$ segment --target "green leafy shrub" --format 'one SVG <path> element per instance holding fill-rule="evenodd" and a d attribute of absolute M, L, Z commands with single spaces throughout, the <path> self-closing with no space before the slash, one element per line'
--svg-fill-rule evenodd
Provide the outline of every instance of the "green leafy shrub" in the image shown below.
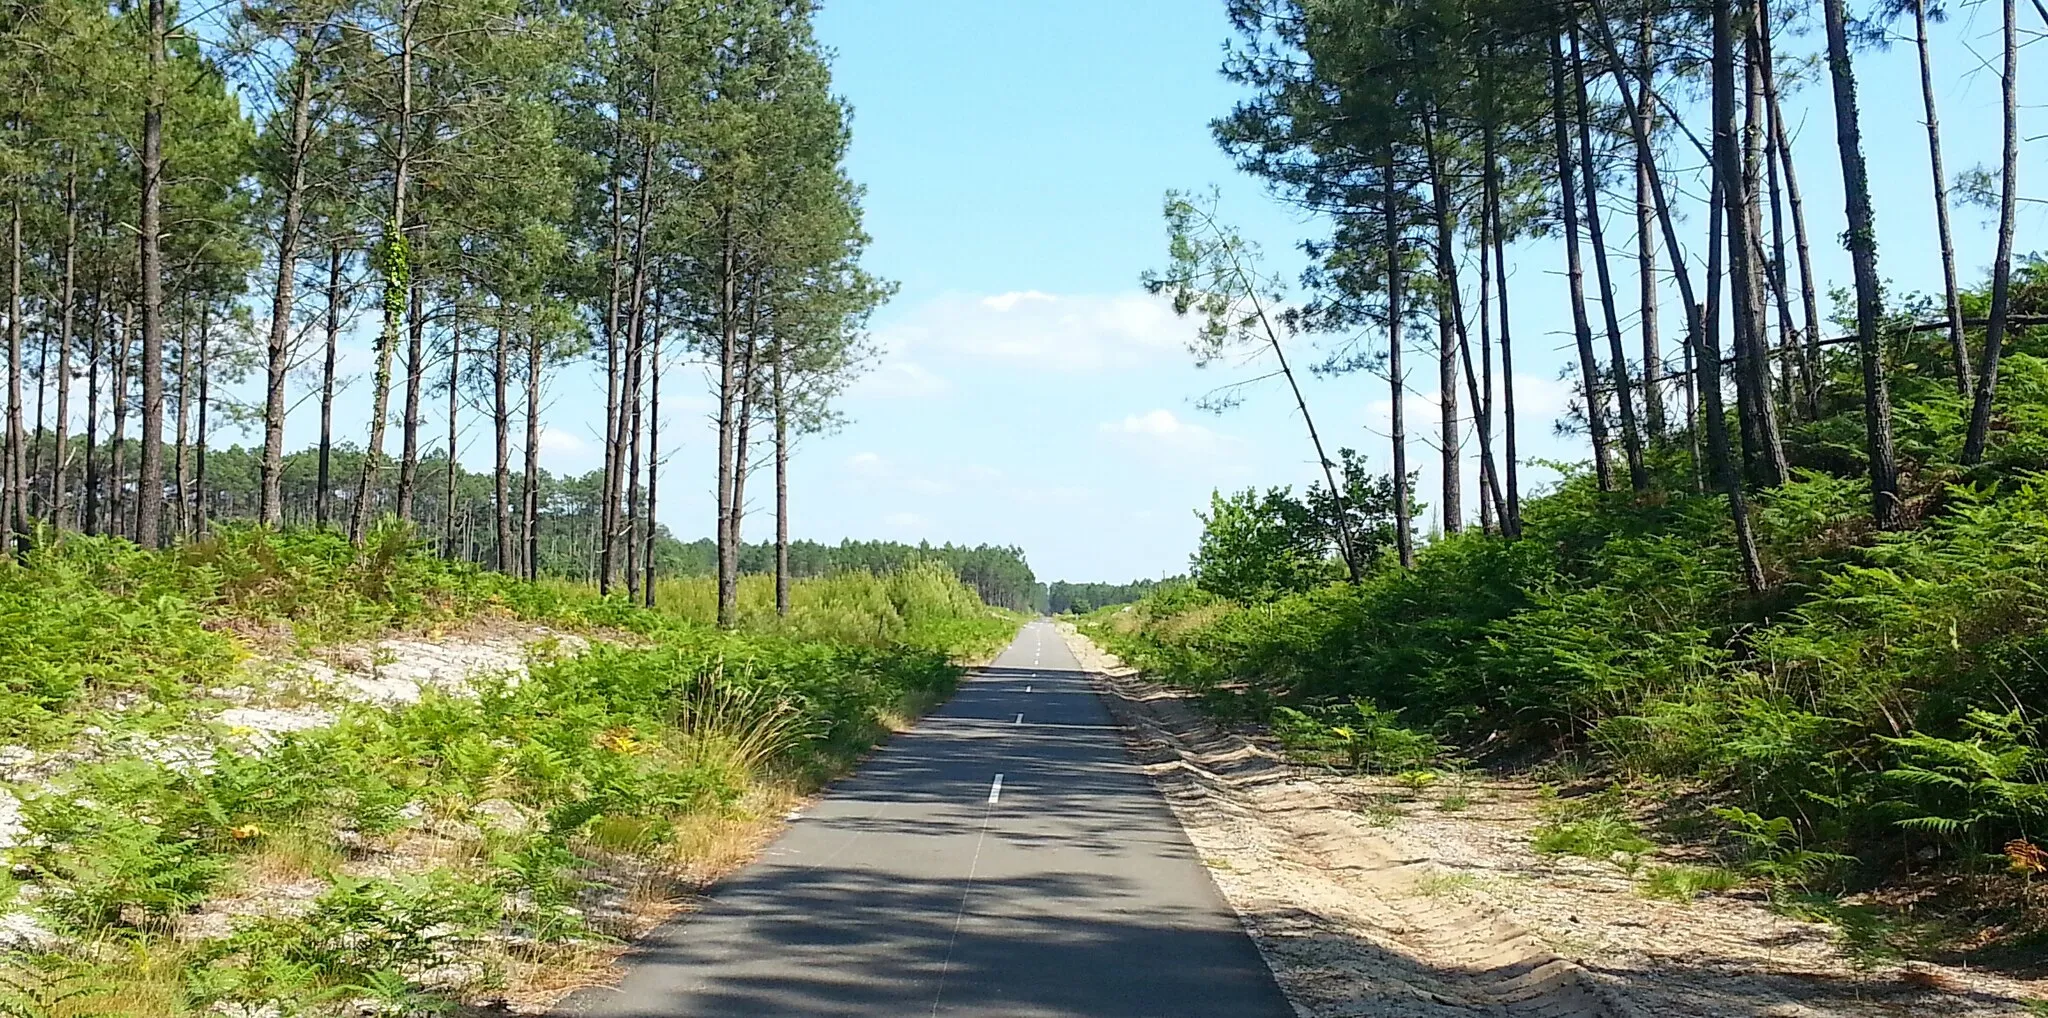
<path fill-rule="evenodd" d="M 2048 755 L 2038 747 L 2037 725 L 2025 721 L 2018 710 L 2000 715 L 1976 709 L 1962 719 L 1969 738 L 1947 739 L 1917 732 L 1884 740 L 1895 749 L 1897 762 L 1881 776 L 1901 796 L 1888 804 L 1896 810 L 1895 824 L 1909 831 L 1938 836 L 1980 852 L 1990 847 L 1987 842 L 2004 843 L 2006 832 L 2038 830 L 2041 822 L 2048 819 Z"/>
<path fill-rule="evenodd" d="M 1655 848 L 1626 813 L 1625 801 L 1615 788 L 1602 793 L 1573 799 L 1559 798 L 1552 791 L 1542 809 L 1543 821 L 1532 833 L 1532 848 L 1541 855 L 1571 855 L 1614 864 L 1631 872 L 1638 866 L 1639 857 Z"/>
<path fill-rule="evenodd" d="M 1680 902 L 1690 902 L 1704 895 L 1725 892 L 1739 885 L 1743 879 L 1741 874 L 1722 867 L 1685 864 L 1651 866 L 1643 874 L 1639 889 L 1644 896 Z"/>
<path fill-rule="evenodd" d="M 1569 757 L 1628 780 L 1681 783 L 1755 817 L 1786 818 L 1802 851 L 1857 858 L 1825 869 L 1826 880 L 1875 880 L 1929 854 L 1975 866 L 2009 840 L 2037 837 L 2044 819 L 2044 732 L 2033 709 L 2048 691 L 2048 362 L 2041 334 L 2018 337 L 2012 387 L 2001 381 L 1994 448 L 1982 466 L 1955 464 L 1968 409 L 1936 370 L 1947 355 L 1923 333 L 1888 336 L 1888 356 L 1931 369 L 1901 376 L 1896 396 L 1913 525 L 1886 533 L 1870 526 L 1856 363 L 1830 355 L 1831 393 L 1819 420 L 1788 422 L 1791 480 L 1753 491 L 1752 518 L 1770 589 L 1753 596 L 1742 580 L 1725 498 L 1697 493 L 1683 448 L 1652 449 L 1650 492 L 1606 492 L 1576 466 L 1554 490 L 1525 501 L 1521 540 L 1466 531 L 1429 542 L 1410 571 L 1385 565 L 1357 582 L 1293 590 L 1246 587 L 1235 601 L 1184 585 L 1081 620 L 1084 631 L 1148 674 L 1198 692 L 1203 704 L 1232 722 L 1266 722 L 1299 753 L 1340 766 L 1371 743 L 1339 736 L 1318 712 L 1332 704 L 1369 703 L 1444 742 L 1551 759 Z"/>
<path fill-rule="evenodd" d="M 1766 818 L 1736 807 L 1720 807 L 1714 812 L 1729 824 L 1729 831 L 1745 848 L 1744 872 L 1769 883 L 1776 892 L 1803 888 L 1849 860 L 1847 855 L 1810 849 L 1804 843 L 1797 825 L 1787 817 Z"/>
<path fill-rule="evenodd" d="M 1277 707 L 1272 714 L 1272 729 L 1284 748 L 1299 758 L 1325 765 L 1340 759 L 1346 769 L 1357 774 L 1368 768 L 1386 771 L 1413 770 L 1436 760 L 1444 750 L 1434 737 L 1399 725 L 1397 716 L 1362 699 L 1336 705 L 1303 709 Z"/>

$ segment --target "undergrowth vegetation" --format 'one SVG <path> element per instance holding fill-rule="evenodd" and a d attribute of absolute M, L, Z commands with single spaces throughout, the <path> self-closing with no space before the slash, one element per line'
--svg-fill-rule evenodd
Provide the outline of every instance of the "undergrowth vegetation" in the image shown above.
<path fill-rule="evenodd" d="M 1998 439 L 1983 466 L 1957 466 L 1968 409 L 1948 382 L 1928 372 L 1899 372 L 1896 395 L 1911 526 L 1893 533 L 1873 530 L 1861 468 L 1862 414 L 1847 360 L 1827 413 L 1790 434 L 1795 479 L 1754 494 L 1753 521 L 1771 584 L 1752 596 L 1742 581 L 1725 500 L 1696 492 L 1685 450 L 1665 448 L 1651 493 L 1603 492 L 1581 473 L 1527 503 L 1520 541 L 1469 531 L 1431 542 L 1411 571 L 1384 565 L 1356 584 L 1326 583 L 1265 600 L 1229 601 L 1194 581 L 1082 620 L 1087 632 L 1153 676 L 1196 689 L 1225 718 L 1267 724 L 1284 744 L 1314 762 L 1358 768 L 1406 768 L 1437 739 L 1475 758 L 1521 763 L 1565 754 L 1593 758 L 1598 782 L 1698 793 L 1642 796 L 1634 814 L 1692 809 L 1732 869 L 1780 889 L 1966 884 L 1973 899 L 2004 902 L 1987 924 L 2022 940 L 2043 926 L 2033 881 L 2048 857 L 2038 846 L 2048 822 L 2048 751 L 2040 706 L 2048 697 L 2048 346 L 2025 337 L 2001 377 Z M 1647 848 L 1618 809 L 1554 820 L 1540 835 L 1546 850 L 1631 858 Z M 1727 882 L 1704 870 L 1655 872 L 1657 893 L 1685 897 Z M 1899 361 L 1940 357 L 1923 335 L 1890 340 Z"/>
<path fill-rule="evenodd" d="M 0 787 L 0 805 L 20 804 L 13 833 L 0 822 L 0 948 L 0 1014 L 55 1018 L 99 1014 L 418 1012 L 521 988 L 536 971 L 568 967 L 660 914 L 673 893 L 733 862 L 790 797 L 842 771 L 897 724 L 947 695 L 960 673 L 956 659 L 994 651 L 1016 627 L 938 566 L 803 581 L 787 620 L 757 609 L 736 632 L 700 622 L 686 585 L 663 586 L 675 609 L 649 610 L 559 584 L 526 584 L 417 552 L 394 530 L 360 553 L 332 534 L 230 530 L 193 547 L 152 554 L 118 541 L 67 538 L 0 572 L 0 745 L 62 761 L 71 737 L 148 717 L 155 736 L 134 753 L 71 752 L 83 760 Z M 329 703 L 332 721 L 253 742 L 221 731 L 219 688 L 251 680 L 244 659 L 400 629 L 433 631 L 496 614 L 596 636 L 582 653 L 537 643 L 524 673 L 480 677 L 458 692 L 426 689 L 416 704 Z"/>

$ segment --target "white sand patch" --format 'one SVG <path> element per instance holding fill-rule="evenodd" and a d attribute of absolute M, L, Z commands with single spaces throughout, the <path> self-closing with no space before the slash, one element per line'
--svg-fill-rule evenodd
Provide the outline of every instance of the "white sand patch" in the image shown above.
<path fill-rule="evenodd" d="M 56 939 L 55 934 L 27 912 L 16 911 L 12 912 L 0 912 L 0 950 L 35 949 L 49 947 Z"/>
<path fill-rule="evenodd" d="M 588 648 L 588 641 L 572 634 L 564 634 L 542 627 L 517 627 L 442 639 L 396 638 L 341 649 L 324 655 L 327 660 L 302 662 L 295 676 L 310 683 L 313 688 L 350 702 L 396 705 L 415 703 L 429 689 L 461 695 L 480 679 L 505 675 L 515 681 L 525 673 L 530 659 L 539 647 L 550 647 L 553 654 L 570 657 Z"/>
<path fill-rule="evenodd" d="M 21 817 L 20 801 L 12 790 L 0 787 L 0 850 L 5 850 L 18 844 L 26 829 Z"/>
<path fill-rule="evenodd" d="M 333 724 L 337 716 L 333 711 L 316 708 L 292 709 L 236 707 L 222 711 L 214 720 L 226 727 L 228 736 L 259 750 L 267 749 L 288 733 L 324 727 Z"/>

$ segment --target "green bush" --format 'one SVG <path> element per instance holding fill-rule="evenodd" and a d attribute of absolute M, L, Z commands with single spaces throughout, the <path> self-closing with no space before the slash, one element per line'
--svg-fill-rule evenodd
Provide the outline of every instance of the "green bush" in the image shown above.
<path fill-rule="evenodd" d="M 1346 768 L 1355 773 L 1370 768 L 1387 772 L 1404 771 L 1434 763 L 1444 752 L 1435 737 L 1402 726 L 1395 715 L 1359 698 L 1343 704 L 1299 710 L 1288 707 L 1276 707 L 1272 715 L 1272 730 L 1285 749 L 1297 757 L 1325 765 L 1340 759 Z"/>
<path fill-rule="evenodd" d="M 1334 704 L 1367 703 L 1444 742 L 1539 754 L 1584 752 L 1621 778 L 1689 783 L 1748 815 L 1786 819 L 1802 852 L 1855 854 L 1864 877 L 1882 876 L 1929 854 L 1984 868 L 2010 839 L 2037 839 L 2048 816 L 2048 748 L 2035 706 L 2048 698 L 2048 359 L 2039 335 L 2020 337 L 2000 381 L 1997 438 L 1983 466 L 1956 465 L 1967 409 L 1937 374 L 1902 373 L 1895 395 L 1914 526 L 1886 534 L 1870 524 L 1856 363 L 1831 355 L 1832 383 L 1821 420 L 1787 422 L 1794 478 L 1752 494 L 1752 518 L 1770 589 L 1752 596 L 1742 582 L 1725 498 L 1695 491 L 1689 456 L 1675 444 L 1651 450 L 1652 491 L 1604 493 L 1584 471 L 1572 470 L 1554 491 L 1526 500 L 1520 541 L 1467 531 L 1429 542 L 1410 571 L 1383 564 L 1361 581 L 1230 600 L 1189 587 L 1158 590 L 1136 604 L 1084 618 L 1082 628 L 1133 665 L 1202 694 L 1204 704 L 1232 719 L 1265 722 L 1302 751 L 1341 761 L 1350 750 L 1317 714 Z M 1940 365 L 1945 355 L 1927 335 L 1900 335 L 1886 340 L 1894 359 Z M 1828 877 L 1858 876 L 1856 867 L 1828 864 Z"/>

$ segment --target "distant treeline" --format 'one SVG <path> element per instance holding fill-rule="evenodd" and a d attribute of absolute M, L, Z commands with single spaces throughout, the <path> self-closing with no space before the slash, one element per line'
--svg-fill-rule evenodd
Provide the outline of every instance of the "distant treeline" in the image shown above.
<path fill-rule="evenodd" d="M 521 572 L 530 553 L 535 574 L 596 582 L 601 541 L 602 471 L 563 477 L 539 469 L 532 537 L 528 541 L 521 509 L 528 490 L 524 471 L 507 469 L 504 502 L 500 504 L 495 473 L 471 471 L 458 464 L 451 478 L 447 457 L 437 450 L 421 456 L 410 516 L 421 538 L 446 556 L 509 572 Z M 801 540 L 789 544 L 789 573 L 798 578 L 853 570 L 887 574 L 920 562 L 940 562 L 977 591 L 986 603 L 1016 610 L 1045 610 L 1046 587 L 1036 580 L 1021 548 L 849 540 L 833 545 Z M 195 443 L 173 443 L 163 451 L 173 479 L 165 493 L 167 531 L 196 538 L 213 521 L 254 521 L 260 500 L 260 449 L 237 446 L 209 450 Z M 324 484 L 318 449 L 301 450 L 283 457 L 280 484 L 282 522 L 287 525 L 341 527 L 349 518 L 363 454 L 353 443 L 339 443 L 330 450 Z M 136 503 L 132 477 L 117 485 L 108 478 L 67 503 L 63 526 L 91 533 L 122 533 Z M 716 575 L 716 544 L 710 537 L 685 542 L 658 524 L 651 543 L 654 566 L 662 576 Z M 769 574 L 776 568 L 773 541 L 741 545 L 739 572 Z M 54 453 L 48 432 L 31 436 L 32 462 Z M 395 502 L 395 475 L 371 491 L 380 507 Z M 126 438 L 113 459 L 133 463 L 139 455 L 139 444 Z M 45 492 L 35 491 L 31 503 L 41 509 Z M 502 546 L 497 538 L 501 525 L 509 536 Z M 500 547 L 511 560 L 500 562 Z"/>
<path fill-rule="evenodd" d="M 1184 582 L 1181 577 L 1162 580 L 1143 579 L 1124 584 L 1052 582 L 1048 591 L 1048 609 L 1055 614 L 1071 613 L 1082 614 L 1104 607 L 1136 602 L 1155 589 L 1164 585 Z"/>
<path fill-rule="evenodd" d="M 938 562 L 948 567 L 965 583 L 974 588 L 986 603 L 1016 610 L 1045 610 L 1046 586 L 1037 581 L 1020 548 L 984 545 L 970 547 L 965 545 L 842 540 L 837 546 L 797 539 L 788 545 L 790 574 L 797 578 L 849 571 L 865 571 L 884 575 L 921 562 Z M 693 542 L 676 544 L 678 575 L 711 575 L 715 570 L 715 544 L 706 537 Z M 740 551 L 740 573 L 771 573 L 774 568 L 774 543 L 742 544 Z"/>

